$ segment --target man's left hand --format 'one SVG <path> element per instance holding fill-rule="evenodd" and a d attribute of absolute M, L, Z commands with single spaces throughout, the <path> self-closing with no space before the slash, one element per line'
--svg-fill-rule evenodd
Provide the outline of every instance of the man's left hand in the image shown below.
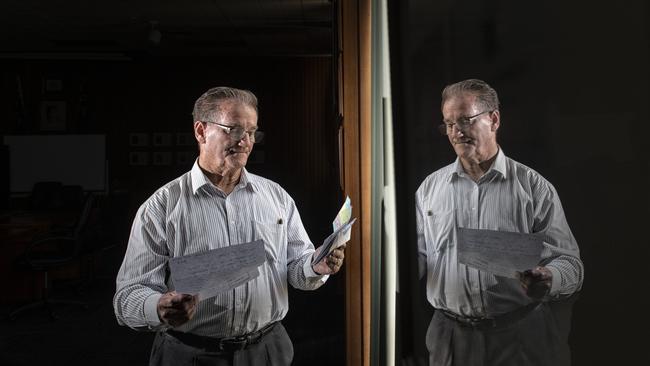
<path fill-rule="evenodd" d="M 329 255 L 323 258 L 320 262 L 313 266 L 313 270 L 318 274 L 323 275 L 334 274 L 338 272 L 342 266 L 344 261 L 345 253 L 344 255 L 345 243 L 336 249 L 332 251 Z M 322 251 L 322 247 L 318 249 Z"/>
<path fill-rule="evenodd" d="M 527 270 L 522 273 L 520 277 L 521 284 L 524 290 L 529 297 L 536 300 L 540 300 L 550 292 L 552 280 L 552 273 L 548 268 L 539 266 L 533 269 Z"/>

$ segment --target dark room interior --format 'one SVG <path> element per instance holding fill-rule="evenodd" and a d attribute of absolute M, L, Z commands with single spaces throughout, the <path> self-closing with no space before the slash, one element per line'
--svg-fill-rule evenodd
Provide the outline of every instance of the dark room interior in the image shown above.
<path fill-rule="evenodd" d="M 189 170 L 198 155 L 191 114 L 195 99 L 210 87 L 223 85 L 252 90 L 259 98 L 259 126 L 267 136 L 253 151 L 246 169 L 279 183 L 295 200 L 306 230 L 316 247 L 331 231 L 331 223 L 345 197 L 339 146 L 341 73 L 337 6 L 345 0 L 231 0 L 103 2 L 22 0 L 4 3 L 0 12 L 0 220 L 0 273 L 4 295 L 0 297 L 0 365 L 146 365 L 154 335 L 118 326 L 112 308 L 115 278 L 123 257 L 135 211 L 156 189 Z M 644 226 L 650 217 L 650 156 L 646 141 L 650 131 L 647 105 L 650 98 L 650 4 L 637 0 L 622 3 L 583 1 L 516 2 L 479 0 L 388 0 L 388 10 L 394 146 L 398 257 L 395 366 L 427 366 L 425 333 L 433 311 L 417 278 L 414 192 L 428 174 L 452 162 L 455 156 L 447 138 L 435 130 L 441 119 L 440 93 L 445 85 L 467 78 L 484 79 L 500 93 L 502 122 L 498 141 L 507 155 L 538 171 L 556 187 L 584 264 L 586 278 L 581 292 L 565 309 L 571 321 L 568 337 L 573 365 L 650 365 L 644 334 L 650 323 L 644 313 L 650 306 L 645 273 L 650 245 Z M 353 365 L 345 350 L 352 340 L 365 348 L 366 340 L 346 339 L 350 312 L 346 297 L 346 269 L 314 293 L 290 289 L 290 310 L 283 322 L 295 346 L 294 365 Z M 28 307 L 46 298 L 50 307 Z"/>
<path fill-rule="evenodd" d="M 4 3 L 0 18 L 4 32 L 0 39 L 2 141 L 2 279 L 3 283 L 0 363 L 4 365 L 68 365 L 81 363 L 139 365 L 147 363 L 153 334 L 117 326 L 112 307 L 116 274 L 125 251 L 131 222 L 139 205 L 159 187 L 190 169 L 197 155 L 191 115 L 194 100 L 208 88 L 223 85 L 252 90 L 259 99 L 259 127 L 267 133 L 264 142 L 257 145 L 247 167 L 252 172 L 279 182 L 295 199 L 307 232 L 316 246 L 330 233 L 331 222 L 344 198 L 338 179 L 337 128 L 334 70 L 331 59 L 333 50 L 333 7 L 329 1 L 237 2 L 202 1 L 179 5 L 173 2 L 88 3 L 74 0 L 63 5 L 39 1 Z M 295 364 L 342 364 L 345 356 L 343 275 L 333 277 L 317 294 L 295 290 L 290 291 L 291 310 L 283 322 L 295 345 Z M 27 247 L 54 236 L 67 239 L 46 245 L 51 252 L 37 254 L 67 260 L 37 266 Z M 15 312 L 22 306 L 41 299 L 47 293 L 55 320 L 44 306 Z M 78 301 L 84 304 L 56 303 L 62 299 Z"/>

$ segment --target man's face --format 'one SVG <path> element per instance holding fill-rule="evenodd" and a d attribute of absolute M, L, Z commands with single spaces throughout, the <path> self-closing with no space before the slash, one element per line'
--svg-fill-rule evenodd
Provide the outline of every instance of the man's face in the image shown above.
<path fill-rule="evenodd" d="M 227 130 L 213 123 L 197 123 L 195 125 L 195 133 L 200 146 L 200 158 L 199 162 L 201 167 L 211 172 L 221 174 L 242 169 L 246 164 L 254 143 L 246 133 L 241 140 L 234 140 Z M 236 101 L 227 101 L 222 105 L 223 111 L 216 116 L 217 120 L 211 121 L 229 127 L 240 127 L 247 131 L 253 131 L 257 129 L 257 113 L 253 107 Z"/>
<path fill-rule="evenodd" d="M 449 125 L 455 122 L 459 122 L 475 115 L 476 117 L 469 119 L 470 125 L 463 128 L 458 127 L 463 123 L 457 123 L 451 130 L 447 128 L 447 135 L 458 157 L 467 161 L 481 162 L 491 158 L 498 148 L 496 141 L 496 132 L 499 126 L 499 111 L 490 112 L 478 102 L 476 96 L 470 93 L 464 93 L 464 94 L 450 98 L 444 104 L 442 108 L 443 119 L 445 124 Z"/>

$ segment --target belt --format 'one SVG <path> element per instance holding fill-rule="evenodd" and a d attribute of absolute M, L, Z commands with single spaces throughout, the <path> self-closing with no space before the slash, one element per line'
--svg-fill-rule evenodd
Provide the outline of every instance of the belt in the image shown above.
<path fill-rule="evenodd" d="M 495 317 L 465 317 L 444 309 L 435 309 L 441 311 L 446 317 L 455 321 L 462 326 L 470 327 L 479 330 L 498 328 L 510 325 L 522 319 L 538 307 L 542 303 L 534 302 L 518 309 Z"/>
<path fill-rule="evenodd" d="M 192 347 L 215 351 L 228 352 L 232 352 L 245 349 L 249 345 L 258 343 L 264 336 L 273 330 L 277 322 L 274 322 L 267 325 L 255 332 L 239 336 L 231 337 L 218 338 L 203 336 L 172 330 L 168 330 L 166 333 L 181 342 Z"/>

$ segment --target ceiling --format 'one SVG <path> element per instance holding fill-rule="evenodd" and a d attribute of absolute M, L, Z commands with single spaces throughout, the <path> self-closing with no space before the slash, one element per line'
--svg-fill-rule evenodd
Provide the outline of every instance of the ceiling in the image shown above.
<path fill-rule="evenodd" d="M 97 56 L 134 57 L 141 55 L 169 57 L 200 56 L 206 57 L 233 54 L 266 55 L 270 56 L 331 54 L 332 45 L 332 24 L 333 6 L 331 0 L 194 0 L 185 2 L 178 0 L 117 0 L 100 2 L 75 0 L 71 1 L 4 0 L 0 14 L 0 58 L 62 58 L 83 55 L 87 57 Z"/>

